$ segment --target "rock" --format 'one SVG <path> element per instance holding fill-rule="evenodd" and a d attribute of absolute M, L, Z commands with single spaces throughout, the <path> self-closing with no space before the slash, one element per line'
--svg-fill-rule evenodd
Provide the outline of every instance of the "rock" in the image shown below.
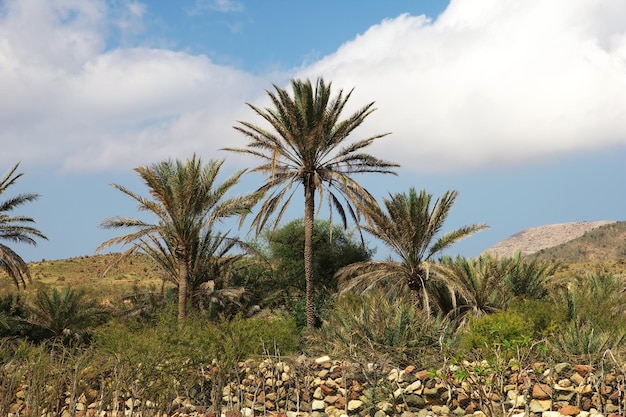
<path fill-rule="evenodd" d="M 552 389 L 549 385 L 541 383 L 535 383 L 532 389 L 532 398 L 536 400 L 546 400 L 551 398 L 553 390 Z"/>
<path fill-rule="evenodd" d="M 316 364 L 320 365 L 324 363 L 327 363 L 331 361 L 331 358 L 328 356 L 323 356 L 316 358 L 315 361 Z"/>
<path fill-rule="evenodd" d="M 590 411 L 592 407 L 592 403 L 591 399 L 587 397 L 583 397 L 581 401 L 581 409 L 586 412 L 588 412 Z"/>
<path fill-rule="evenodd" d="M 560 379 L 557 384 L 558 388 L 570 388 L 572 385 L 572 383 L 570 379 Z"/>
<path fill-rule="evenodd" d="M 567 363 L 559 363 L 554 366 L 554 369 L 557 374 L 563 374 L 568 372 L 571 371 L 572 367 L 571 364 Z"/>
<path fill-rule="evenodd" d="M 337 401 L 339 398 L 338 396 L 334 396 L 328 395 L 330 396 L 327 396 L 323 399 L 325 403 L 329 404 L 330 405 L 334 405 Z"/>
<path fill-rule="evenodd" d="M 452 409 L 452 414 L 460 417 L 465 415 L 465 411 L 462 407 L 458 407 L 453 410 Z"/>
<path fill-rule="evenodd" d="M 507 392 L 507 397 L 508 401 L 512 406 L 514 408 L 518 408 L 522 407 L 526 405 L 526 399 L 523 394 L 522 396 L 517 390 L 512 390 Z"/>
<path fill-rule="evenodd" d="M 557 411 L 546 411 L 542 413 L 542 417 L 562 417 L 562 415 Z"/>
<path fill-rule="evenodd" d="M 439 406 L 437 405 L 433 405 L 431 408 L 431 410 L 434 414 L 439 416 L 444 415 L 448 415 L 450 412 L 450 410 L 448 406 L 444 405 Z"/>
<path fill-rule="evenodd" d="M 312 411 L 316 411 L 323 410 L 326 408 L 326 404 L 323 400 L 319 399 L 315 399 L 311 404 L 311 407 Z"/>
<path fill-rule="evenodd" d="M 405 388 L 405 392 L 409 393 L 413 393 L 417 391 L 421 386 L 422 384 L 421 380 L 418 379 L 412 383 Z"/>
<path fill-rule="evenodd" d="M 412 394 L 410 395 L 405 396 L 405 402 L 409 407 L 416 408 L 423 408 L 426 406 L 426 402 L 423 397 L 419 395 Z"/>
<path fill-rule="evenodd" d="M 580 412 L 581 411 L 578 407 L 568 404 L 566 405 L 565 405 L 559 409 L 559 413 L 566 416 L 577 416 Z"/>
<path fill-rule="evenodd" d="M 363 401 L 359 400 L 350 400 L 348 403 L 348 411 L 354 412 L 360 410 L 360 409 L 363 405 Z"/>
<path fill-rule="evenodd" d="M 420 380 L 423 381 L 430 379 L 430 372 L 427 370 L 420 370 L 422 371 L 418 371 L 415 373 L 415 377 Z"/>
<path fill-rule="evenodd" d="M 327 395 L 334 394 L 336 391 L 336 389 L 330 387 L 324 383 L 322 384 L 321 384 L 319 388 L 325 396 Z"/>
<path fill-rule="evenodd" d="M 387 376 L 387 380 L 390 382 L 395 382 L 399 380 L 399 373 L 398 369 L 395 369 L 395 368 L 391 370 Z"/>
<path fill-rule="evenodd" d="M 534 399 L 530 401 L 529 406 L 530 411 L 536 413 L 542 413 L 545 411 L 549 411 L 551 408 L 552 403 L 551 400 L 540 400 Z"/>
<path fill-rule="evenodd" d="M 593 367 L 589 365 L 584 365 L 580 364 L 574 366 L 574 370 L 579 374 L 584 377 L 594 370 L 594 368 Z"/>
<path fill-rule="evenodd" d="M 384 411 L 380 410 L 378 410 L 374 415 L 374 417 L 388 417 L 386 413 Z"/>

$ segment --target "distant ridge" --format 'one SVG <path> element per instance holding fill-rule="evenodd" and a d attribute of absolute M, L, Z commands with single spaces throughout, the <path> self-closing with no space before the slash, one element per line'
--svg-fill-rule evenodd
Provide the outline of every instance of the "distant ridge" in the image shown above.
<path fill-rule="evenodd" d="M 617 222 L 608 220 L 590 222 L 586 221 L 552 224 L 530 228 L 517 233 L 506 239 L 494 245 L 483 252 L 500 257 L 511 257 L 519 250 L 522 256 L 528 256 L 564 244 L 580 237 L 593 230 Z"/>

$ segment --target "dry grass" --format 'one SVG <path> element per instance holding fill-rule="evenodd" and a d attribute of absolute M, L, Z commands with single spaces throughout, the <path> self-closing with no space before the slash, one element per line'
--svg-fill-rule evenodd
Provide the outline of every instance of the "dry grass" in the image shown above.
<path fill-rule="evenodd" d="M 51 288 L 55 287 L 60 289 L 70 285 L 74 288 L 83 288 L 89 293 L 100 298 L 103 302 L 134 291 L 160 288 L 162 282 L 161 275 L 158 269 L 146 256 L 136 255 L 116 263 L 115 262 L 119 254 L 104 254 L 106 255 L 84 256 L 67 259 L 35 262 L 29 263 L 32 279 L 32 285 L 27 286 L 27 292 L 46 286 Z M 4 273 L 0 272 L 0 291 L 12 291 L 12 283 Z"/>

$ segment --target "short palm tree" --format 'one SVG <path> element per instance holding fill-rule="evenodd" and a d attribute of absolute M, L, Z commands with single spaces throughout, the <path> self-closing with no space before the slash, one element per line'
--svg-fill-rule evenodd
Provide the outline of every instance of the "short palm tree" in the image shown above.
<path fill-rule="evenodd" d="M 437 255 L 461 239 L 487 227 L 482 224 L 474 224 L 440 235 L 441 230 L 458 195 L 458 191 L 448 191 L 431 205 L 433 196 L 422 189 L 419 194 L 412 187 L 408 193 L 397 193 L 384 200 L 387 213 L 376 205 L 371 205 L 366 213 L 369 220 L 368 224 L 361 227 L 367 232 L 387 245 L 399 259 L 395 260 L 359 262 L 348 266 L 337 272 L 342 290 L 359 289 L 365 291 L 380 285 L 388 285 L 408 288 L 413 303 L 421 303 L 422 307 L 430 311 L 428 288 L 429 282 L 433 278 L 430 273 L 430 261 Z"/>
<path fill-rule="evenodd" d="M 36 294 L 30 306 L 28 322 L 50 331 L 56 340 L 66 336 L 80 336 L 92 327 L 101 323 L 108 317 L 109 313 L 94 300 L 88 298 L 83 290 L 75 290 L 68 286 L 61 292 L 55 287 L 49 292 L 40 289 Z"/>
<path fill-rule="evenodd" d="M 455 308 L 449 312 L 450 316 L 461 322 L 468 313 L 476 317 L 495 312 L 504 306 L 505 296 L 505 283 L 511 267 L 509 258 L 503 260 L 487 255 L 482 255 L 477 258 L 469 259 L 459 256 L 455 258 L 444 256 L 439 263 L 434 265 L 433 272 L 453 290 L 456 295 L 455 300 Z"/>
<path fill-rule="evenodd" d="M 40 195 L 31 193 L 22 193 L 0 203 L 0 240 L 18 243 L 25 243 L 37 246 L 36 238 L 46 239 L 48 238 L 37 229 L 28 225 L 34 223 L 33 218 L 22 216 L 13 216 L 9 213 L 24 204 L 38 199 Z M 26 279 L 31 280 L 28 266 L 24 260 L 13 250 L 0 242 L 0 269 L 6 272 L 18 289 L 22 286 L 26 286 Z M 24 173 L 16 173 L 19 166 L 18 162 L 0 181 L 0 196 L 21 177 Z"/>
<path fill-rule="evenodd" d="M 152 199 L 145 198 L 120 185 L 113 184 L 114 187 L 138 202 L 138 210 L 150 213 L 156 217 L 156 221 L 152 223 L 139 219 L 124 217 L 117 217 L 105 219 L 100 226 L 106 229 L 135 229 L 131 232 L 108 240 L 99 246 L 96 251 L 115 245 L 132 245 L 121 256 L 127 256 L 135 252 L 144 252 L 154 259 L 170 276 L 170 280 L 178 284 L 178 319 L 182 322 L 186 316 L 189 291 L 188 285 L 193 279 L 194 269 L 199 257 L 198 247 L 217 223 L 227 218 L 247 214 L 258 199 L 252 194 L 226 198 L 226 194 L 238 183 L 245 170 L 239 171 L 221 183 L 216 183 L 223 161 L 210 160 L 206 165 L 194 155 L 191 159 L 184 161 L 167 160 L 148 166 L 142 166 L 134 169 L 149 189 Z"/>
<path fill-rule="evenodd" d="M 348 138 L 374 110 L 373 103 L 369 103 L 344 119 L 340 118 L 352 91 L 344 95 L 342 89 L 335 97 L 331 96 L 331 85 L 319 78 L 314 87 L 310 81 L 291 80 L 293 96 L 280 87 L 274 86 L 275 92 L 267 92 L 274 107 L 262 109 L 249 104 L 250 108 L 271 125 L 271 131 L 247 122 L 242 122 L 234 128 L 250 138 L 246 148 L 227 148 L 226 150 L 248 154 L 260 159 L 262 163 L 251 171 L 267 174 L 266 182 L 257 190 L 267 196 L 252 224 L 258 235 L 270 218 L 276 213 L 275 226 L 279 223 L 297 188 L 302 185 L 304 193 L 304 262 L 307 326 L 312 328 L 315 322 L 313 299 L 313 246 L 312 241 L 317 193 L 322 201 L 326 196 L 332 217 L 333 209 L 338 213 L 345 227 L 348 216 L 357 222 L 363 203 L 375 204 L 374 200 L 368 191 L 351 177 L 357 173 L 392 173 L 397 164 L 382 160 L 362 151 L 374 141 L 388 134 L 381 134 L 348 143 Z"/>
<path fill-rule="evenodd" d="M 511 267 L 505 283 L 512 296 L 516 298 L 520 298 L 540 300 L 544 300 L 549 297 L 550 290 L 563 284 L 554 279 L 554 275 L 558 270 L 561 264 L 555 263 L 548 263 L 533 259 L 528 260 L 521 258 L 521 253 L 518 251 L 510 260 Z"/>

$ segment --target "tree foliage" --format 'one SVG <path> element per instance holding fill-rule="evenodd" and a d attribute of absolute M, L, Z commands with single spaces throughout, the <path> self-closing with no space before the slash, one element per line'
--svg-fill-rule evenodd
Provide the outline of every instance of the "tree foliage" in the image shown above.
<path fill-rule="evenodd" d="M 115 188 L 138 202 L 138 210 L 152 214 L 157 220 L 152 223 L 139 219 L 121 216 L 105 219 L 100 226 L 107 229 L 133 229 L 132 232 L 107 240 L 96 251 L 114 245 L 131 245 L 121 256 L 127 256 L 137 251 L 146 253 L 163 269 L 169 280 L 178 284 L 178 319 L 182 322 L 186 315 L 189 290 L 212 278 L 207 272 L 215 266 L 214 259 L 216 255 L 224 255 L 224 248 L 231 248 L 226 237 L 215 230 L 218 223 L 227 218 L 247 214 L 258 199 L 254 193 L 227 198 L 227 194 L 235 186 L 245 171 L 237 172 L 219 184 L 217 180 L 223 161 L 210 160 L 206 165 L 194 155 L 191 159 L 184 161 L 165 160 L 153 165 L 134 169 L 148 188 L 152 199 L 141 196 L 120 185 L 112 184 Z"/>
<path fill-rule="evenodd" d="M 314 86 L 310 81 L 291 80 L 292 95 L 286 90 L 274 85 L 275 92 L 268 92 L 273 107 L 263 109 L 250 104 L 250 108 L 270 125 L 271 130 L 242 120 L 235 128 L 246 136 L 249 140 L 246 148 L 227 148 L 226 150 L 252 155 L 263 162 L 251 171 L 267 175 L 265 182 L 257 191 L 265 195 L 263 204 L 252 222 L 258 235 L 273 215 L 277 226 L 298 188 L 302 186 L 304 193 L 304 224 L 305 238 L 304 259 L 306 290 L 307 325 L 311 327 L 315 325 L 313 298 L 314 292 L 313 244 L 312 240 L 316 201 L 316 193 L 322 199 L 326 198 L 332 213 L 334 209 L 346 227 L 348 217 L 357 222 L 363 203 L 376 204 L 369 192 L 353 179 L 353 175 L 359 173 L 392 173 L 397 164 L 382 160 L 363 152 L 374 141 L 388 134 L 381 134 L 349 143 L 348 138 L 374 110 L 373 102 L 359 109 L 345 119 L 341 119 L 343 111 L 353 91 L 344 94 L 342 89 L 334 98 L 331 92 L 331 84 L 326 84 L 320 77 Z"/>
<path fill-rule="evenodd" d="M 342 289 L 346 291 L 353 288 L 366 291 L 381 285 L 391 288 L 403 287 L 409 290 L 414 303 L 420 302 L 425 309 L 430 311 L 429 282 L 436 277 L 430 274 L 430 262 L 435 256 L 451 246 L 459 240 L 487 227 L 482 224 L 474 224 L 441 234 L 445 222 L 458 194 L 457 191 L 449 191 L 433 202 L 432 195 L 423 190 L 418 193 L 415 189 L 411 188 L 408 193 L 399 193 L 391 195 L 384 200 L 385 211 L 377 205 L 370 205 L 366 213 L 370 223 L 362 226 L 364 230 L 381 241 L 392 250 L 398 260 L 374 261 L 356 263 L 345 268 L 339 272 Z"/>
<path fill-rule="evenodd" d="M 47 239 L 45 235 L 31 225 L 36 222 L 30 217 L 10 214 L 16 209 L 29 202 L 35 201 L 39 198 L 39 194 L 29 193 L 22 193 L 0 202 L 0 241 L 6 241 L 14 243 L 25 243 L 37 246 L 36 238 Z M 0 243 L 0 269 L 6 273 L 18 289 L 25 286 L 27 280 L 30 282 L 31 278 L 28 266 L 18 253 L 5 244 Z M 0 197 L 24 174 L 16 172 L 19 166 L 18 162 L 0 181 Z"/>

